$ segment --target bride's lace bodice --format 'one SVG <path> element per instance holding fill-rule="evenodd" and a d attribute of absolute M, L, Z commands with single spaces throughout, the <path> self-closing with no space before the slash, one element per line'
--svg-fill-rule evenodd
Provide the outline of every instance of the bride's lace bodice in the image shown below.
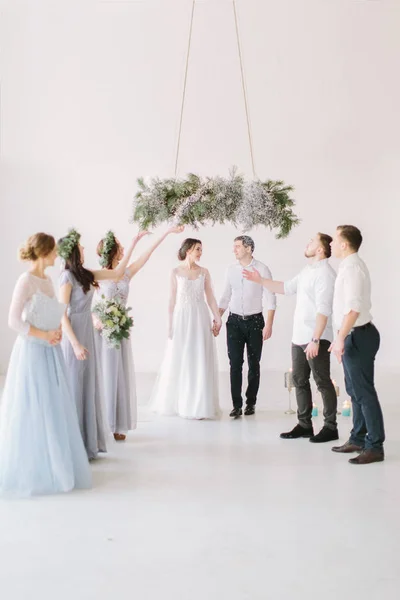
<path fill-rule="evenodd" d="M 204 303 L 205 301 L 205 276 L 203 272 L 196 279 L 190 279 L 182 275 L 176 274 L 177 285 L 176 292 L 176 305 L 177 307 L 189 304 Z"/>
<path fill-rule="evenodd" d="M 58 328 L 65 310 L 65 306 L 59 303 L 55 295 L 54 288 L 52 282 L 49 278 L 43 279 L 35 276 L 28 272 L 20 276 L 15 287 L 9 312 L 9 326 L 22 335 L 27 335 L 31 325 L 43 331 L 47 331 Z"/>
<path fill-rule="evenodd" d="M 106 299 L 113 299 L 117 297 L 125 306 L 128 300 L 130 279 L 127 271 L 123 278 L 117 282 L 109 280 L 104 280 L 99 282 L 99 287 L 96 291 L 95 297 L 95 301 L 99 301 L 104 294 Z"/>
<path fill-rule="evenodd" d="M 198 273 L 194 279 L 188 276 L 178 268 L 172 271 L 171 284 L 170 307 L 170 327 L 174 313 L 188 307 L 193 307 L 208 306 L 213 314 L 215 319 L 220 320 L 219 311 L 212 288 L 211 278 L 208 270 L 204 268 L 200 268 Z"/>

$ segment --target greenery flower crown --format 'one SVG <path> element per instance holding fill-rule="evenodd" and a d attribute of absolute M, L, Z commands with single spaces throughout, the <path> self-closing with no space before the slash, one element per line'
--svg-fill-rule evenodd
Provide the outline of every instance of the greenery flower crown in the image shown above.
<path fill-rule="evenodd" d="M 108 266 L 109 262 L 110 255 L 116 244 L 116 240 L 115 235 L 113 231 L 109 230 L 103 239 L 103 246 L 99 261 L 100 265 L 104 268 Z"/>
<path fill-rule="evenodd" d="M 68 234 L 62 240 L 58 245 L 58 252 L 59 256 L 65 260 L 69 259 L 74 249 L 79 243 L 81 235 L 75 228 L 69 230 Z"/>

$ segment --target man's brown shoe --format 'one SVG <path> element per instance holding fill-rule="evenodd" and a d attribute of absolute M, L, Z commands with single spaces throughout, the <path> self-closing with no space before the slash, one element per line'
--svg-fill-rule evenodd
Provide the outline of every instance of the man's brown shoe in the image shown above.
<path fill-rule="evenodd" d="M 363 451 L 363 447 L 353 444 L 348 440 L 346 443 L 341 446 L 336 446 L 332 447 L 332 451 L 334 452 L 341 453 L 346 453 L 361 452 Z"/>
<path fill-rule="evenodd" d="M 362 451 L 362 453 L 357 457 L 350 459 L 348 463 L 355 464 L 367 464 L 375 462 L 380 462 L 384 461 L 384 452 L 379 450 L 373 450 L 367 449 Z"/>

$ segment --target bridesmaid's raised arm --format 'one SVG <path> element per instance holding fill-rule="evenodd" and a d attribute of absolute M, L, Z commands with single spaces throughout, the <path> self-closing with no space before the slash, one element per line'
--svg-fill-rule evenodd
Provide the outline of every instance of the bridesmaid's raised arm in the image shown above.
<path fill-rule="evenodd" d="M 133 239 L 124 257 L 121 261 L 117 268 L 113 269 L 90 270 L 93 274 L 96 281 L 107 280 L 116 280 L 121 279 L 124 275 L 133 251 L 138 242 L 145 236 L 150 234 L 148 231 L 140 231 Z"/>
<path fill-rule="evenodd" d="M 128 273 L 130 279 L 145 265 L 153 253 L 156 249 L 166 238 L 169 234 L 174 233 L 181 233 L 185 230 L 183 226 L 178 226 L 176 227 L 172 227 L 165 232 L 153 245 L 136 260 L 128 266 Z"/>

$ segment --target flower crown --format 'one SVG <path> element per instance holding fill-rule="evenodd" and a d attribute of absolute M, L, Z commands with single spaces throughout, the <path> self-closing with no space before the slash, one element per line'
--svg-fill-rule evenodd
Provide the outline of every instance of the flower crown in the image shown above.
<path fill-rule="evenodd" d="M 81 236 L 80 232 L 79 234 L 76 229 L 70 229 L 67 235 L 62 240 L 58 245 L 58 252 L 59 256 L 65 260 L 68 260 L 73 250 L 79 243 Z"/>
<path fill-rule="evenodd" d="M 110 230 L 109 230 L 103 239 L 103 247 L 101 252 L 99 261 L 100 265 L 104 268 L 108 266 L 109 262 L 110 253 L 111 253 L 115 246 L 116 242 L 115 234 Z"/>

